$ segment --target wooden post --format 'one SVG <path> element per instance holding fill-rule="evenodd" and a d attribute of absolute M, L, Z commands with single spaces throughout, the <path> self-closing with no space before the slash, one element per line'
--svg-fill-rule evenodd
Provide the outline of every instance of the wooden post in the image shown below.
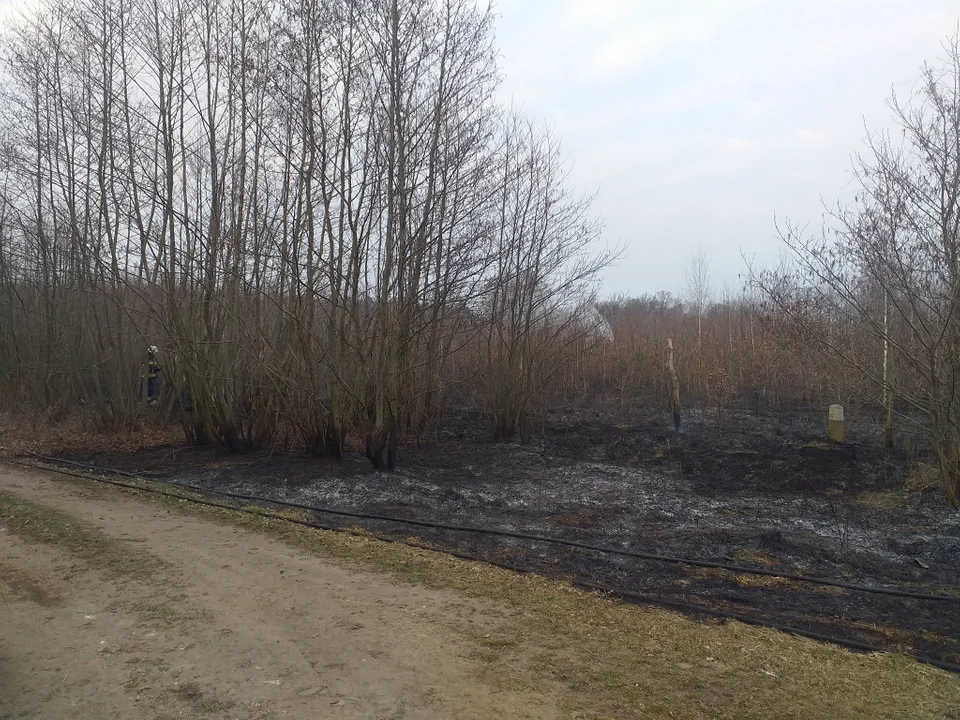
<path fill-rule="evenodd" d="M 672 338 L 668 340 L 667 365 L 671 380 L 671 397 L 675 429 L 678 434 L 681 428 L 680 386 L 675 364 L 674 359 L 674 350 Z"/>

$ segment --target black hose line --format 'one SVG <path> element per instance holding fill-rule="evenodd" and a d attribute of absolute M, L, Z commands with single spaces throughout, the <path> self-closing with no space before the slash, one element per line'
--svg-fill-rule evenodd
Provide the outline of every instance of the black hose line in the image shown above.
<path fill-rule="evenodd" d="M 713 609 L 677 600 L 641 594 L 584 581 L 573 580 L 570 585 L 581 589 L 602 593 L 632 603 L 658 606 L 668 609 L 714 617 L 778 631 L 863 652 L 890 653 L 887 649 L 869 644 L 780 624 L 729 611 Z M 228 510 L 263 518 L 277 520 L 313 529 L 364 536 L 358 531 L 325 525 L 318 522 L 288 517 L 259 508 L 239 507 L 206 499 L 187 496 L 168 490 L 75 472 L 59 468 L 13 460 L 17 464 L 28 468 L 45 470 L 132 490 L 159 495 L 204 506 Z M 477 562 L 523 574 L 537 574 L 533 570 L 498 561 L 482 558 L 462 552 L 439 549 L 406 540 L 399 540 L 373 533 L 373 537 L 382 542 L 394 543 L 432 552 L 437 552 L 472 562 Z M 896 651 L 918 662 L 960 675 L 960 664 L 940 660 L 924 656 Z M 251 498 L 199 489 L 200 493 L 211 493 L 239 499 L 289 505 L 264 498 Z M 188 485 L 157 482 L 161 486 L 194 489 Z M 84 468 L 98 469 L 88 465 L 66 462 Z M 55 462 L 57 460 L 30 453 L 38 458 Z M 139 479 L 131 473 L 116 473 Z M 108 469 L 99 469 L 108 472 L 115 472 Z"/>
<path fill-rule="evenodd" d="M 364 520 L 373 520 L 433 529 L 480 534 L 532 541 L 569 547 L 601 553 L 657 562 L 725 570 L 737 573 L 771 577 L 862 592 L 929 601 L 936 601 L 960 604 L 960 596 L 924 593 L 850 583 L 830 579 L 711 561 L 615 549 L 581 542 L 506 530 L 456 525 L 432 521 L 425 521 L 306 505 L 280 500 L 221 491 L 188 484 L 150 479 L 150 481 L 178 487 L 205 494 L 250 502 L 265 502 L 278 506 L 318 513 Z M 61 463 L 102 473 L 109 473 L 138 479 L 142 478 L 132 473 L 30 453 L 35 458 L 56 464 Z"/>

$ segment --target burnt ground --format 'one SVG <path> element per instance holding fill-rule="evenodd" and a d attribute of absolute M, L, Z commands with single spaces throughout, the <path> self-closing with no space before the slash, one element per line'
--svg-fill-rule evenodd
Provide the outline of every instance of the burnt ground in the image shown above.
<path fill-rule="evenodd" d="M 674 433 L 666 413 L 641 409 L 629 416 L 582 410 L 546 413 L 526 444 L 497 445 L 484 441 L 482 416 L 464 412 L 451 423 L 455 428 L 423 447 L 403 447 L 396 474 L 375 474 L 361 455 L 338 462 L 278 452 L 228 457 L 203 449 L 164 447 L 131 455 L 75 455 L 68 458 L 163 480 L 341 510 L 537 534 L 627 550 L 723 562 L 889 588 L 960 596 L 960 513 L 952 511 L 938 491 L 907 493 L 904 485 L 913 460 L 904 450 L 883 453 L 875 422 L 850 423 L 848 445 L 825 444 L 822 419 L 800 411 L 784 417 L 727 412 L 718 429 L 715 413 L 690 412 L 680 436 Z M 333 526 L 360 526 L 389 538 L 416 538 L 435 546 L 560 577 L 568 577 L 897 650 L 960 664 L 960 605 L 861 592 L 745 574 L 648 561 L 529 541 L 322 515 L 323 523 Z"/>

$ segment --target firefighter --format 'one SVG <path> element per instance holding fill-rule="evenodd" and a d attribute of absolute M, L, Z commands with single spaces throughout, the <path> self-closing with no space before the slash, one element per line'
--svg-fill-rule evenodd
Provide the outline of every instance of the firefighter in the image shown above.
<path fill-rule="evenodd" d="M 155 345 L 148 346 L 148 361 L 146 374 L 147 384 L 147 398 L 149 406 L 158 404 L 160 382 L 160 378 L 162 370 L 157 358 L 159 350 Z"/>

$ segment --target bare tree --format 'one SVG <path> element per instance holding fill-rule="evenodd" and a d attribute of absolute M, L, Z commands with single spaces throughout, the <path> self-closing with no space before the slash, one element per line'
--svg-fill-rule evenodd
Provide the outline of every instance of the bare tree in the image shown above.
<path fill-rule="evenodd" d="M 801 328 L 837 358 L 861 372 L 882 390 L 888 416 L 892 411 L 892 395 L 926 415 L 946 494 L 953 506 L 960 508 L 960 211 L 960 37 L 954 36 L 945 43 L 946 63 L 941 67 L 926 66 L 916 95 L 905 101 L 895 95 L 889 103 L 899 130 L 896 138 L 877 133 L 869 139 L 869 154 L 856 158 L 855 169 L 860 190 L 856 202 L 833 213 L 834 224 L 822 236 L 809 236 L 789 224 L 781 234 L 796 259 L 797 284 L 777 286 L 769 277 L 759 279 L 776 303 Z M 877 353 L 868 356 L 845 339 L 852 326 L 876 340 Z M 895 386 L 890 377 L 891 362 L 903 368 Z M 817 316 L 831 320 L 828 328 L 814 320 Z"/>
<path fill-rule="evenodd" d="M 581 321 L 591 313 L 594 286 L 600 272 L 617 257 L 614 251 L 594 252 L 591 247 L 601 227 L 589 214 L 590 200 L 569 194 L 560 146 L 552 135 L 514 116 L 507 118 L 499 170 L 497 235 L 494 248 L 496 259 L 484 334 L 488 412 L 492 419 L 495 439 L 506 440 L 520 430 L 529 402 L 570 360 L 570 352 L 591 328 Z"/>
<path fill-rule="evenodd" d="M 709 266 L 705 250 L 701 247 L 694 256 L 686 273 L 686 292 L 688 300 L 694 311 L 697 323 L 697 350 L 698 366 L 702 371 L 703 363 L 703 319 L 710 302 L 712 293 Z"/>

